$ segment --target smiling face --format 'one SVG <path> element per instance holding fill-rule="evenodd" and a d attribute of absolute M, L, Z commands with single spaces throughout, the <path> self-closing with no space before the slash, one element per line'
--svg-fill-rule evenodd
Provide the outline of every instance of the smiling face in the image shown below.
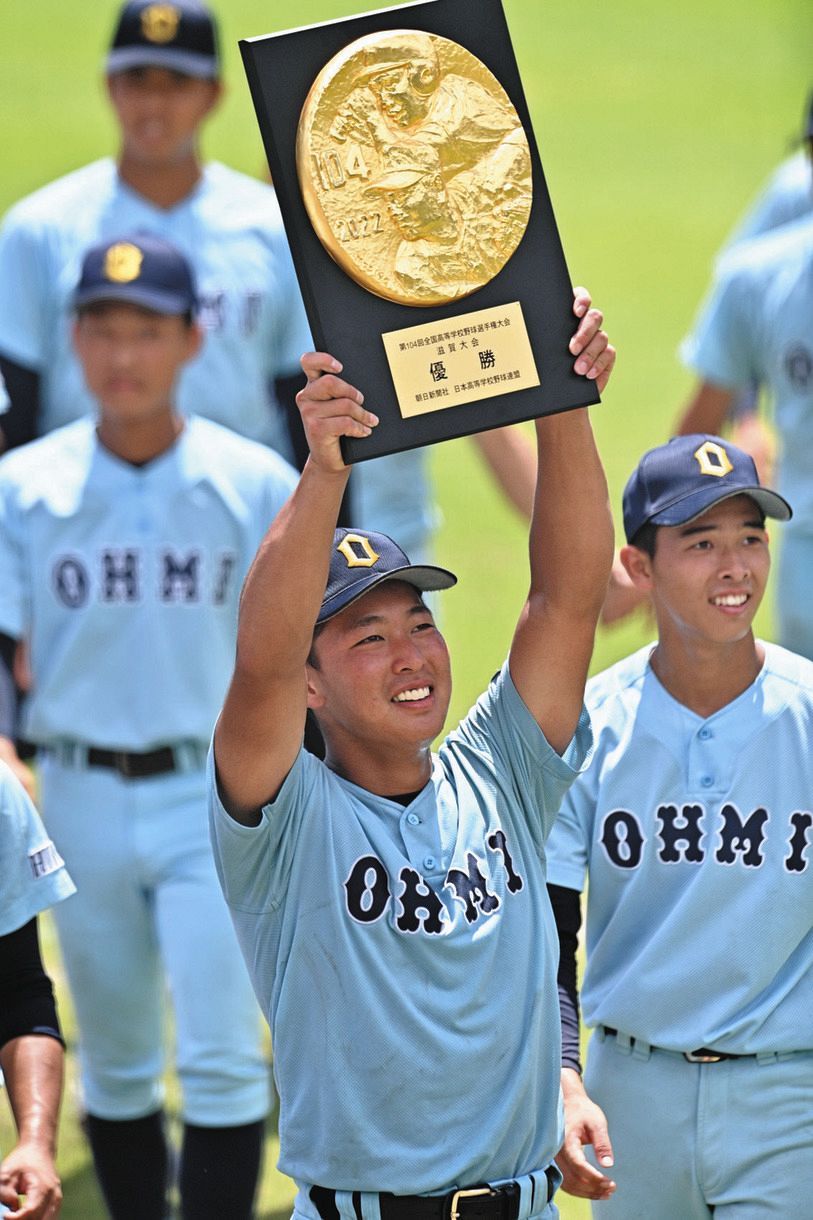
<path fill-rule="evenodd" d="M 194 153 L 201 124 L 221 96 L 218 82 L 192 77 L 170 69 L 154 67 L 136 67 L 108 77 L 108 93 L 120 125 L 123 157 L 136 163 L 157 168 L 170 166 Z"/>
<path fill-rule="evenodd" d="M 388 581 L 367 593 L 326 623 L 316 639 L 312 656 L 317 665 L 308 667 L 309 706 L 315 711 L 330 752 L 342 758 L 342 772 L 353 780 L 355 757 L 396 756 L 414 757 L 416 751 L 427 750 L 444 725 L 451 693 L 450 663 L 446 645 L 418 591 L 406 582 Z"/>
<path fill-rule="evenodd" d="M 770 567 L 768 539 L 757 504 L 747 495 L 739 495 L 719 502 L 691 523 L 658 529 L 654 557 L 650 557 L 632 547 L 624 548 L 629 572 L 636 579 L 629 565 L 633 560 L 641 587 L 649 587 L 656 613 L 662 643 L 675 636 L 718 644 L 732 644 L 750 636 L 752 622 L 764 593 Z"/>

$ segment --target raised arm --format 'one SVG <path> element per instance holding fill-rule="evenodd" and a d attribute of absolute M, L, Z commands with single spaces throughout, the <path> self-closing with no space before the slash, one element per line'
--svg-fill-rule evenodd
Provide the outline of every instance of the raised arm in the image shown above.
<path fill-rule="evenodd" d="M 613 530 L 605 477 L 594 441 L 586 408 L 545 417 L 536 421 L 538 474 L 529 545 L 531 576 L 529 594 L 518 623 L 510 653 L 510 671 L 516 687 L 554 749 L 562 753 L 571 739 L 578 721 L 596 625 L 606 590 L 612 559 Z M 580 323 L 570 345 L 576 372 L 595 380 L 600 390 L 605 387 L 614 363 L 615 352 L 601 328 L 602 314 L 590 307 L 590 297 L 582 290 L 577 290 L 573 306 Z"/>
<path fill-rule="evenodd" d="M 261 807 L 275 796 L 295 759 L 302 742 L 307 705 L 306 663 L 311 647 L 314 627 L 327 581 L 331 540 L 350 471 L 341 457 L 339 437 L 368 435 L 378 419 L 362 407 L 362 394 L 339 377 L 342 365 L 327 354 L 310 352 L 302 361 L 308 384 L 298 397 L 311 451 L 295 491 L 268 530 L 248 574 L 241 599 L 235 667 L 229 690 L 215 732 L 215 754 L 221 798 L 234 819 L 249 825 L 258 823 Z"/>

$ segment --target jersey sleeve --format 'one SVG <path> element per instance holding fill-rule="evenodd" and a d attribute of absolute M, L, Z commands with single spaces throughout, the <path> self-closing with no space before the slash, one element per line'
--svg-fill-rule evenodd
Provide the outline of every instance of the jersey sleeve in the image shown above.
<path fill-rule="evenodd" d="M 50 839 L 35 808 L 20 784 L 6 765 L 0 762 L 0 874 L 2 881 L 0 888 L 0 935 L 5 935 L 21 927 L 46 908 L 74 893 L 75 889 L 56 846 Z"/>
<path fill-rule="evenodd" d="M 565 796 L 547 842 L 547 879 L 550 884 L 573 890 L 583 891 L 589 860 L 589 845 L 595 807 L 595 793 L 589 772 L 578 777 Z"/>
<path fill-rule="evenodd" d="M 302 748 L 275 799 L 263 808 L 258 826 L 247 827 L 234 820 L 223 806 L 218 790 L 213 748 L 210 748 L 208 764 L 208 780 L 210 831 L 217 871 L 228 906 L 240 911 L 257 914 L 272 911 L 278 907 L 284 896 L 303 819 L 307 811 L 313 807 L 317 778 L 314 768 L 322 765 Z"/>
<path fill-rule="evenodd" d="M 702 308 L 691 333 L 683 342 L 680 353 L 683 361 L 703 379 L 725 388 L 739 388 L 761 379 L 755 360 L 755 352 L 753 306 L 759 295 L 758 287 L 752 284 L 746 267 L 735 260 L 722 260 L 710 294 Z"/>
<path fill-rule="evenodd" d="M 47 285 L 48 279 L 44 246 L 39 232 L 12 209 L 0 231 L 0 352 L 26 368 L 42 371 L 48 350 Z"/>
<path fill-rule="evenodd" d="M 0 462 L 0 632 L 18 640 L 24 635 L 30 618 L 30 601 L 25 572 L 23 522 L 18 499 L 16 483 L 5 475 L 4 463 Z"/>
<path fill-rule="evenodd" d="M 492 769 L 498 786 L 510 794 L 512 804 L 519 808 L 542 850 L 565 793 L 588 761 L 592 748 L 592 732 L 588 713 L 583 709 L 573 738 L 561 756 L 550 746 L 535 719 L 521 698 L 513 682 L 506 662 L 491 685 L 449 740 L 455 750 L 475 753 L 478 767 Z"/>

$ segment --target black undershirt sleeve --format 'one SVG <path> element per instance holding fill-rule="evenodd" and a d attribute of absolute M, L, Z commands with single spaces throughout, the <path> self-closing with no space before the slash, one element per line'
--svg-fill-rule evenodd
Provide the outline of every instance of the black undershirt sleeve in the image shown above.
<path fill-rule="evenodd" d="M 10 401 L 9 409 L 0 416 L 0 424 L 6 451 L 28 442 L 36 437 L 38 428 L 40 404 L 40 376 L 38 372 L 20 365 L 0 353 L 0 369 Z"/>
<path fill-rule="evenodd" d="M 581 924 L 581 896 L 578 891 L 548 883 L 548 891 L 556 923 L 560 949 L 559 965 L 557 979 L 559 997 L 562 1038 L 562 1066 L 572 1068 L 581 1074 L 582 1068 L 580 1057 L 580 1020 L 577 977 L 577 958 L 578 936 Z"/>
<path fill-rule="evenodd" d="M 0 937 L 0 995 L 2 999 L 0 1006 L 0 1047 L 16 1037 L 35 1034 L 53 1037 L 64 1044 L 61 1034 L 51 980 L 45 972 L 40 953 L 36 917 L 17 930 Z"/>

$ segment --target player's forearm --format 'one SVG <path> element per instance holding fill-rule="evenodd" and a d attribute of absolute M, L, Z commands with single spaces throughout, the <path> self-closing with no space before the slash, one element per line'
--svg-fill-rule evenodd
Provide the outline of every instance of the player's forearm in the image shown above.
<path fill-rule="evenodd" d="M 309 460 L 293 494 L 276 518 L 262 542 L 246 579 L 241 600 L 238 633 L 236 670 L 264 681 L 280 673 L 302 673 L 311 646 L 313 631 L 327 582 L 331 546 L 338 513 L 349 475 L 349 467 L 339 472 L 326 471 Z"/>
<path fill-rule="evenodd" d="M 55 1154 L 58 1116 L 62 1089 L 64 1053 L 60 1042 L 50 1036 L 28 1035 L 10 1040 L 0 1051 L 0 1066 L 3 1072 L 11 1106 L 21 1143 L 39 1147 L 50 1156 Z"/>
<path fill-rule="evenodd" d="M 719 434 L 725 425 L 727 416 L 735 396 L 734 390 L 705 381 L 699 385 L 678 419 L 674 434 L 683 435 L 695 433 L 704 433 Z"/>
<path fill-rule="evenodd" d="M 586 408 L 542 418 L 536 422 L 538 470 L 536 493 L 530 535 L 531 599 L 541 598 L 546 606 L 564 610 L 574 618 L 595 623 L 605 596 L 613 555 L 613 529 L 607 485 Z"/>

